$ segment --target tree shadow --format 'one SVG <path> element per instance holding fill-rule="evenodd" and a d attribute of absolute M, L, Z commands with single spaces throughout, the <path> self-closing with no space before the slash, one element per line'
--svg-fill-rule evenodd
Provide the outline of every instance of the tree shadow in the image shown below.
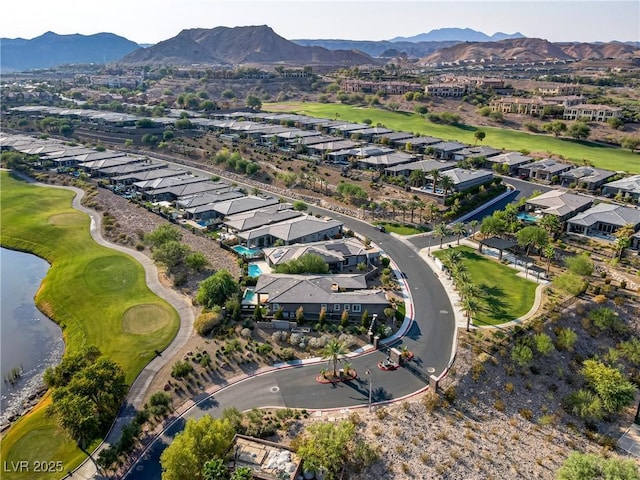
<path fill-rule="evenodd" d="M 193 399 L 197 406 L 200 410 L 207 411 L 219 407 L 219 402 L 215 399 L 213 394 L 202 393 L 204 394 L 198 396 Z"/>

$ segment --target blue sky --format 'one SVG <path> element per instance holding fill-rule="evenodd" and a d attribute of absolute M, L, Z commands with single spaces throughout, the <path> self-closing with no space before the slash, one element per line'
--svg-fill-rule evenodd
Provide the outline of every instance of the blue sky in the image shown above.
<path fill-rule="evenodd" d="M 333 38 L 363 40 L 381 40 L 401 36 L 410 36 L 445 27 L 469 27 L 491 35 L 497 31 L 511 33 L 518 31 L 529 37 L 545 38 L 551 41 L 640 41 L 640 1 L 524 0 L 506 0 L 496 1 L 474 0 L 407 1 L 399 0 L 145 0 L 26 0 L 4 2 L 0 8 L 0 36 L 11 38 L 32 38 L 50 30 L 58 34 L 112 32 L 140 43 L 153 43 L 170 38 L 186 28 L 210 28 L 221 26 L 269 25 L 278 34 L 288 39 L 305 38 Z"/>

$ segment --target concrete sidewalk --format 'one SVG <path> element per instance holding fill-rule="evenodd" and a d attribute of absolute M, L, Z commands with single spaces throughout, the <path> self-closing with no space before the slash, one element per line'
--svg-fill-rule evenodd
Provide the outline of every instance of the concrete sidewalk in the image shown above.
<path fill-rule="evenodd" d="M 617 443 L 617 446 L 621 449 L 627 452 L 631 455 L 637 458 L 640 458 L 640 425 L 633 423 L 629 428 L 620 438 Z"/>

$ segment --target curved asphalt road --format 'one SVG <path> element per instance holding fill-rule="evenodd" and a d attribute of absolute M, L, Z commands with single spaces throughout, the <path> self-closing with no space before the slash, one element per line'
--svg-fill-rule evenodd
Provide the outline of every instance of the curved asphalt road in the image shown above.
<path fill-rule="evenodd" d="M 159 456 L 171 440 L 184 426 L 186 419 L 200 417 L 205 414 L 219 416 L 224 408 L 235 407 L 242 411 L 256 407 L 280 407 L 318 409 L 327 409 L 367 405 L 369 390 L 368 377 L 363 374 L 367 369 L 371 372 L 373 403 L 396 400 L 425 388 L 427 384 L 424 380 L 403 368 L 390 372 L 380 371 L 376 364 L 387 356 L 385 352 L 377 351 L 351 359 L 353 366 L 360 374 L 360 378 L 348 383 L 334 385 L 316 383 L 315 377 L 319 370 L 318 364 L 281 369 L 250 377 L 238 383 L 229 386 L 211 396 L 203 395 L 203 400 L 173 423 L 151 445 L 125 478 L 130 479 L 161 479 Z M 346 227 L 370 238 L 392 258 L 405 277 L 413 299 L 414 319 L 409 330 L 396 345 L 406 345 L 414 354 L 413 364 L 423 371 L 433 372 L 437 377 L 445 373 L 454 352 L 455 322 L 451 304 L 445 290 L 436 276 L 419 256 L 415 248 L 385 233 L 381 233 L 368 223 L 314 206 L 312 210 L 344 222 Z M 211 175 L 208 171 L 200 170 L 202 174 Z"/>

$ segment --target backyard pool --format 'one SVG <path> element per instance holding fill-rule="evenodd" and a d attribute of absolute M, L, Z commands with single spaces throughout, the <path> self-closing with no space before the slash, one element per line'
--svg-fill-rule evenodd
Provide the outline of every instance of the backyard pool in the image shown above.
<path fill-rule="evenodd" d="M 250 304 L 255 304 L 257 303 L 256 294 L 254 290 L 247 289 L 244 293 L 241 303 L 241 304 L 245 305 Z"/>
<path fill-rule="evenodd" d="M 259 265 L 254 263 L 250 263 L 248 266 L 248 275 L 251 277 L 258 277 L 263 273 Z"/>
<path fill-rule="evenodd" d="M 241 245 L 237 245 L 232 247 L 232 249 L 242 256 L 246 256 L 251 257 L 259 255 L 261 251 L 257 249 L 252 249 Z"/>
<path fill-rule="evenodd" d="M 540 218 L 541 217 L 530 215 L 529 213 L 525 212 L 521 212 L 517 214 L 517 218 L 526 222 L 533 223 L 537 222 Z"/>

